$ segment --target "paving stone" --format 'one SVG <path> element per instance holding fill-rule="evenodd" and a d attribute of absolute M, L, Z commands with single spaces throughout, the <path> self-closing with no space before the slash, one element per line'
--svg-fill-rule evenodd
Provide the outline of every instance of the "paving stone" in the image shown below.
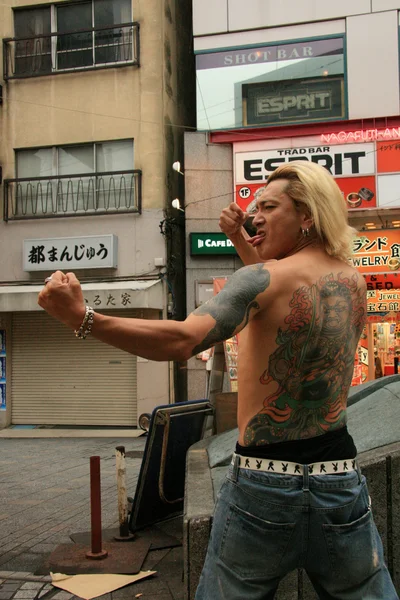
<path fill-rule="evenodd" d="M 15 592 L 15 591 L 10 592 L 4 591 L 1 588 L 0 591 L 0 600 L 9 600 L 11 599 Z"/>
<path fill-rule="evenodd" d="M 61 590 L 58 592 L 53 596 L 52 595 L 52 600 L 69 600 L 74 597 L 74 595 L 64 590 Z"/>
<path fill-rule="evenodd" d="M 20 590 L 15 593 L 14 598 L 16 600 L 33 600 L 36 596 L 38 591 L 34 590 Z"/>
<path fill-rule="evenodd" d="M 2 585 L 2 591 L 15 591 L 19 589 L 21 585 L 21 583 L 16 581 L 8 581 L 3 584 Z"/>
<path fill-rule="evenodd" d="M 43 587 L 43 583 L 39 581 L 37 582 L 28 581 L 24 583 L 23 583 L 20 589 L 23 590 L 38 590 L 42 588 Z"/>
<path fill-rule="evenodd" d="M 55 588 L 51 585 L 48 584 L 44 586 L 42 591 L 39 593 L 38 597 L 39 599 L 46 595 L 50 591 Z"/>

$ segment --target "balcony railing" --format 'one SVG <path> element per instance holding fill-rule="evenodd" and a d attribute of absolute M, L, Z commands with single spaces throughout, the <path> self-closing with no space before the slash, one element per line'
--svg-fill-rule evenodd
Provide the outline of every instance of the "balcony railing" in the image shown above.
<path fill-rule="evenodd" d="M 9 38 L 3 39 L 3 71 L 5 80 L 20 78 L 24 78 L 111 67 L 118 67 L 128 65 L 140 65 L 139 23 L 133 22 L 115 25 L 105 28 L 96 28 L 81 30 L 65 33 L 52 33 L 23 38 Z"/>
<path fill-rule="evenodd" d="M 129 213 L 141 213 L 141 170 L 136 170 L 60 176 L 8 179 L 4 179 L 4 204 L 3 217 L 4 221 L 30 219 Z"/>

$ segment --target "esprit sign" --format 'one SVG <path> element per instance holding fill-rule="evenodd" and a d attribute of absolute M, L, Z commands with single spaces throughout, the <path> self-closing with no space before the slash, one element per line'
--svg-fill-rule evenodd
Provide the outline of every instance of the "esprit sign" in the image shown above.
<path fill-rule="evenodd" d="M 281 165 L 288 162 L 300 160 L 310 161 L 325 167 L 333 176 L 362 175 L 375 174 L 375 153 L 373 144 L 347 144 L 335 146 L 318 146 L 261 151 L 243 152 L 235 154 L 235 176 L 237 184 L 264 182 L 273 171 Z"/>
<path fill-rule="evenodd" d="M 258 125 L 287 124 L 306 120 L 311 121 L 344 117 L 343 90 L 343 77 L 325 78 L 320 78 L 262 83 L 242 84 L 244 125 Z"/>
<path fill-rule="evenodd" d="M 236 251 L 232 242 L 222 233 L 190 233 L 190 245 L 191 255 L 207 255 L 236 254 Z"/>
<path fill-rule="evenodd" d="M 72 237 L 37 239 L 27 239 L 23 241 L 23 271 L 72 270 L 70 269 L 117 268 L 118 237 L 112 234 L 99 236 Z"/>
<path fill-rule="evenodd" d="M 313 110 L 329 109 L 331 106 L 331 96 L 330 92 L 325 92 L 310 92 L 306 94 L 299 94 L 295 95 L 289 94 L 285 94 L 278 96 L 271 95 L 258 98 L 256 102 L 256 112 L 257 116 L 262 116 L 270 114 L 285 112 L 295 109 L 297 112 L 304 111 L 308 113 Z"/>

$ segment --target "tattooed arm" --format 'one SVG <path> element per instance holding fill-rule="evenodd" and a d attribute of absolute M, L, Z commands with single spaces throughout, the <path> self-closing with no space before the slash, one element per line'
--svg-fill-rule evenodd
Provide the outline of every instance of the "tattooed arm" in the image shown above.
<path fill-rule="evenodd" d="M 121 318 L 95 313 L 92 334 L 97 339 L 127 352 L 155 361 L 176 360 L 183 361 L 195 354 L 241 331 L 265 303 L 263 292 L 268 288 L 270 279 L 269 271 L 259 264 L 240 269 L 233 275 L 219 294 L 196 310 L 184 321 L 154 320 Z M 64 275 L 57 272 L 50 283 L 42 291 L 39 297 L 39 304 L 50 314 L 72 329 L 78 329 L 84 313 L 84 302 L 79 282 L 73 274 Z"/>

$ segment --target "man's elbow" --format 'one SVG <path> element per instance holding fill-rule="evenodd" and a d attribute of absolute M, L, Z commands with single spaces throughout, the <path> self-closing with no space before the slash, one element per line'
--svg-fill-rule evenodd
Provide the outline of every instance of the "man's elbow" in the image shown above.
<path fill-rule="evenodd" d="M 183 344 L 177 350 L 177 356 L 174 360 L 181 362 L 183 362 L 187 361 L 193 356 L 196 354 L 194 346 L 194 344 L 190 342 L 187 342 Z"/>

